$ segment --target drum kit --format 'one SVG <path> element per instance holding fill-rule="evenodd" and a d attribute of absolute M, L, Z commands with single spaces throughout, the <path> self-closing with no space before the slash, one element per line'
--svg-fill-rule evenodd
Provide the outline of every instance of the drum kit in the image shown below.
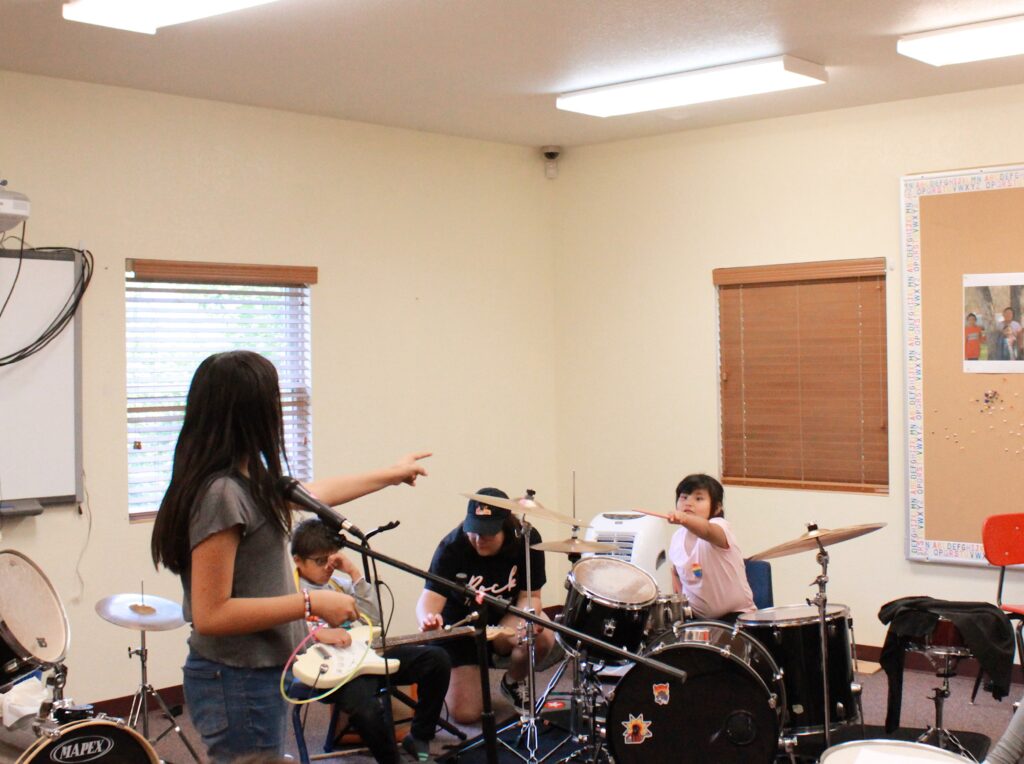
<path fill-rule="evenodd" d="M 184 624 L 179 604 L 161 598 L 128 593 L 100 599 L 95 608 L 101 617 L 120 626 L 141 632 L 141 649 L 129 651 L 129 657 L 138 655 L 142 663 L 142 680 L 127 721 L 94 712 L 91 705 L 78 705 L 63 696 L 67 675 L 65 661 L 70 635 L 66 612 L 60 597 L 42 570 L 26 556 L 12 549 L 0 551 L 0 693 L 6 693 L 19 683 L 44 674 L 48 694 L 32 723 L 36 738 L 18 758 L 16 764 L 77 764 L 88 761 L 100 764 L 157 764 L 160 760 L 152 746 L 173 729 L 197 762 L 201 761 L 164 702 L 147 681 L 145 632 L 176 628 Z M 155 699 L 172 726 L 154 740 L 149 737 L 148 699 Z M 135 730 L 141 715 L 142 734 Z"/>
<path fill-rule="evenodd" d="M 518 724 L 531 728 L 549 700 L 567 699 L 569 736 L 540 760 L 531 744 L 523 761 L 542 762 L 569 741 L 577 743 L 574 752 L 564 759 L 622 764 L 663 761 L 723 764 L 818 760 L 823 748 L 829 750 L 829 764 L 873 760 L 872 744 L 896 746 L 898 753 L 880 750 L 878 754 L 930 760 L 918 745 L 863 740 L 830 748 L 832 735 L 858 724 L 864 734 L 859 685 L 854 680 L 855 644 L 849 607 L 827 602 L 828 547 L 881 529 L 885 524 L 856 525 L 828 531 L 810 524 L 805 534 L 752 556 L 752 560 L 764 560 L 817 550 L 817 594 L 805 604 L 765 608 L 741 614 L 734 623 L 695 619 L 684 595 L 662 593 L 650 573 L 616 556 L 618 546 L 579 539 L 580 521 L 540 505 L 531 494 L 528 501 L 468 495 L 482 503 L 509 509 L 525 521 L 534 516 L 573 526 L 571 538 L 534 544 L 532 549 L 568 554 L 573 564 L 566 583 L 568 594 L 559 620 L 564 625 L 607 643 L 686 671 L 687 681 L 661 675 L 645 665 L 620 662 L 611 654 L 555 634 L 567 655 L 538 697 L 530 681 L 532 704 Z M 561 693 L 555 688 L 568 671 L 572 687 Z M 535 671 L 531 648 L 530 677 Z"/>

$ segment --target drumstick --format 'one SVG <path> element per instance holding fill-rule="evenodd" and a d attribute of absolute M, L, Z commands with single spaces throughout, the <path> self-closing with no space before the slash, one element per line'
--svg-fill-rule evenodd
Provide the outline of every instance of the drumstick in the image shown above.
<path fill-rule="evenodd" d="M 629 511 L 634 511 L 643 514 L 658 517 L 666 520 L 670 520 L 670 517 L 668 515 L 647 510 L 638 508 L 634 508 Z"/>

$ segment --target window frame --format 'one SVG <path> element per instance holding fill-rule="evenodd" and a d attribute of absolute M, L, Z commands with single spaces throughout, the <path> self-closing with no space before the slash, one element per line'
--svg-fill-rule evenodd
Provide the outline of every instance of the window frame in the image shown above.
<path fill-rule="evenodd" d="M 723 484 L 792 489 L 838 491 L 882 495 L 888 495 L 891 482 L 891 449 L 889 444 L 888 357 L 886 302 L 886 258 L 856 259 L 713 269 L 713 283 L 716 289 L 718 369 L 719 441 L 720 472 Z M 791 284 L 807 285 L 866 280 L 877 280 L 881 289 L 879 314 L 881 319 L 879 333 L 884 359 L 881 367 L 884 374 L 880 388 L 881 394 L 882 424 L 885 458 L 885 483 L 784 477 L 769 477 L 764 475 L 728 474 L 726 470 L 729 462 L 735 462 L 738 457 L 734 454 L 727 455 L 726 422 L 730 415 L 727 411 L 727 398 L 724 388 L 727 372 L 723 367 L 723 344 L 722 287 L 765 286 Z M 798 440 L 802 448 L 807 440 L 802 433 Z M 864 456 L 863 441 L 857 458 Z M 748 438 L 745 423 L 742 438 Z M 863 394 L 859 397 L 863 406 Z M 748 469 L 745 460 L 743 470 Z"/>
<path fill-rule="evenodd" d="M 301 442 L 298 453 L 292 445 L 287 448 L 295 475 L 304 480 L 312 478 L 312 464 L 311 287 L 317 283 L 318 271 L 316 267 L 204 262 L 132 258 L 125 260 L 125 301 L 126 481 L 128 518 L 130 522 L 150 521 L 157 513 L 150 501 L 143 509 L 132 498 L 133 487 L 145 481 L 133 481 L 132 453 L 143 441 L 132 436 L 149 412 L 164 416 L 169 412 L 176 412 L 177 424 L 172 424 L 175 434 L 168 440 L 165 434 L 152 440 L 165 469 L 168 442 L 173 459 L 173 443 L 177 437 L 193 365 L 181 388 L 152 396 L 153 401 L 169 399 L 180 402 L 169 405 L 139 406 L 138 383 L 132 384 L 132 330 L 144 328 L 144 318 L 132 325 L 132 310 L 144 304 L 144 300 L 132 298 L 133 284 L 153 284 L 154 291 L 160 292 L 160 285 L 166 285 L 165 294 L 175 294 L 174 284 L 186 289 L 194 287 L 199 295 L 208 287 L 224 287 L 225 302 L 230 303 L 233 289 L 240 287 L 299 289 L 298 293 L 281 295 L 285 313 L 294 313 L 302 318 L 299 333 L 302 337 L 298 365 L 287 371 L 279 367 L 286 429 L 297 428 L 297 435 L 288 434 L 290 443 Z M 236 341 L 198 351 L 196 365 L 205 356 L 218 350 L 244 347 L 270 355 L 274 354 L 258 344 Z M 189 297 L 185 293 L 175 305 L 186 305 Z M 234 291 L 235 298 L 246 295 L 245 291 Z M 297 381 L 289 388 L 289 380 Z M 241 309 L 242 301 L 235 306 Z"/>

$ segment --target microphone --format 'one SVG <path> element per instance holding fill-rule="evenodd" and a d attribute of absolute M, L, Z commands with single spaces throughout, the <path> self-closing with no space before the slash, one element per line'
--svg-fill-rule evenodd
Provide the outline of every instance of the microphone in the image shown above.
<path fill-rule="evenodd" d="M 285 499 L 315 514 L 326 524 L 335 530 L 343 530 L 361 540 L 366 541 L 365 534 L 345 517 L 310 494 L 297 480 L 290 476 L 283 476 L 276 482 L 276 487 Z"/>

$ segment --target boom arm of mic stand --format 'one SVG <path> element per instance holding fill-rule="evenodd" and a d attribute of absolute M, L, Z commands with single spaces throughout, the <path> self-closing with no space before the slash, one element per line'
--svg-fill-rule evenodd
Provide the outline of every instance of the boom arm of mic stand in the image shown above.
<path fill-rule="evenodd" d="M 632 662 L 637 663 L 685 682 L 687 678 L 687 672 L 659 661 L 635 654 L 558 623 L 546 620 L 536 614 L 525 611 L 512 605 L 505 600 L 478 591 L 466 586 L 367 548 L 343 537 L 342 542 L 345 547 L 366 554 L 374 559 L 404 571 L 424 580 L 433 582 L 462 597 L 480 604 L 485 603 L 503 613 L 511 613 L 519 617 L 584 643 Z"/>

